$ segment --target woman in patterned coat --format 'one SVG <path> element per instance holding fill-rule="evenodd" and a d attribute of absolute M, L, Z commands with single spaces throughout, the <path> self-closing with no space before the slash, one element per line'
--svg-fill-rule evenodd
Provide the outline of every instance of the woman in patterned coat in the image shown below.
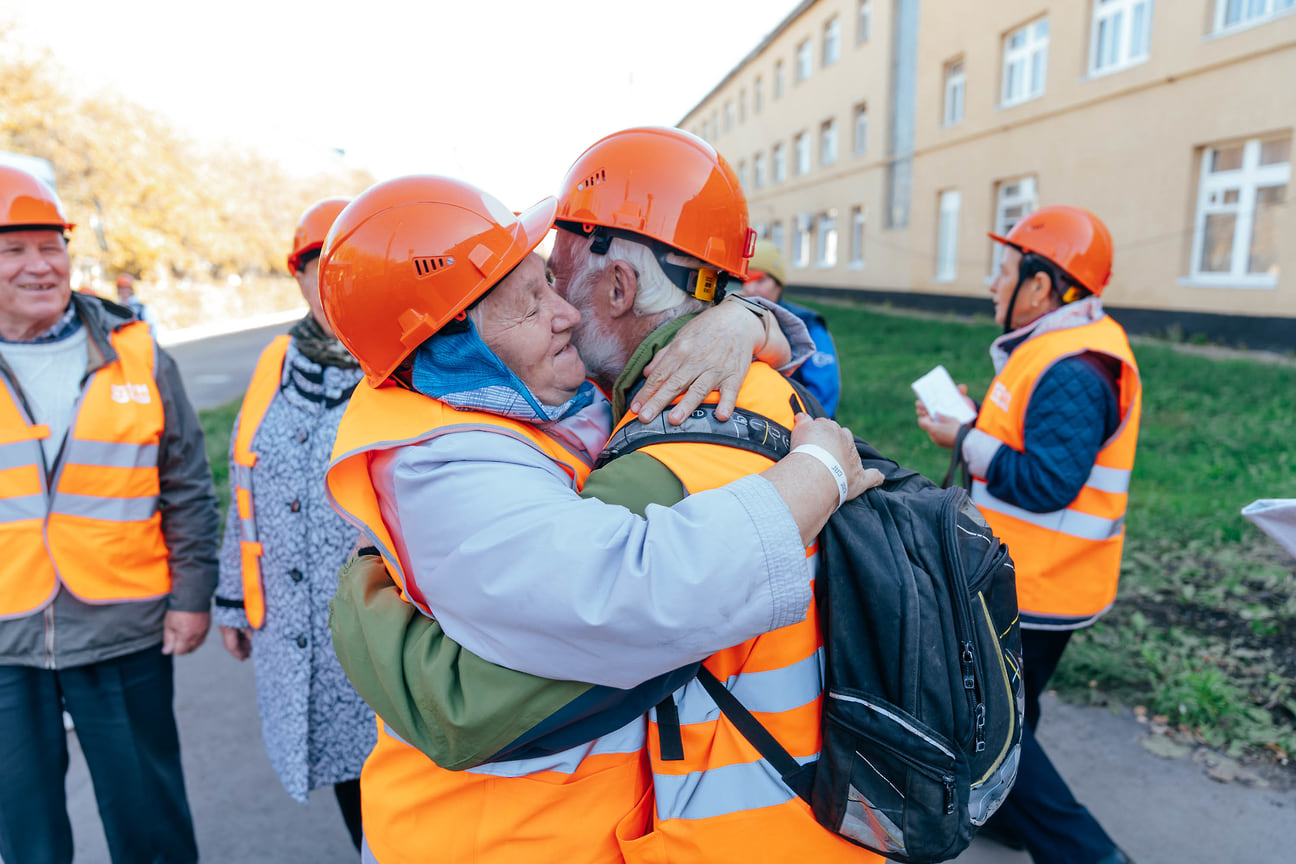
<path fill-rule="evenodd" d="M 324 474 L 347 400 L 362 374 L 354 359 L 333 336 L 319 303 L 318 258 L 326 232 L 347 201 L 329 198 L 306 211 L 298 225 L 289 262 L 311 311 L 262 355 L 234 430 L 231 452 L 231 502 L 221 554 L 215 616 L 226 649 L 239 660 L 253 656 L 263 737 L 269 759 L 289 794 L 303 804 L 311 790 L 332 784 L 355 848 L 360 849 L 360 771 L 376 739 L 375 716 L 350 685 L 334 654 L 328 626 L 328 604 L 336 589 L 338 572 L 356 541 L 358 533 L 333 511 L 324 494 Z M 238 504 L 240 489 L 250 501 Z"/>

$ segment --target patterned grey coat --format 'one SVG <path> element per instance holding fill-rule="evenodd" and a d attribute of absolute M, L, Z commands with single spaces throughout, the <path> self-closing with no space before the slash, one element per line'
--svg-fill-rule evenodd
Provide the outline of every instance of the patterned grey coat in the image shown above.
<path fill-rule="evenodd" d="M 358 778 L 364 761 L 376 740 L 375 716 L 350 685 L 334 654 L 328 624 L 328 604 L 337 589 L 337 574 L 359 534 L 333 511 L 324 494 L 324 475 L 348 396 L 363 374 L 358 370 L 319 366 L 297 351 L 294 341 L 289 344 L 281 385 L 251 443 L 258 456 L 251 477 L 258 536 L 263 545 L 262 574 L 266 613 L 263 628 L 253 631 L 252 648 L 263 737 L 268 756 L 288 793 L 304 804 L 311 789 Z M 233 627 L 248 627 L 241 603 L 243 595 L 237 514 L 227 514 L 214 624 Z"/>

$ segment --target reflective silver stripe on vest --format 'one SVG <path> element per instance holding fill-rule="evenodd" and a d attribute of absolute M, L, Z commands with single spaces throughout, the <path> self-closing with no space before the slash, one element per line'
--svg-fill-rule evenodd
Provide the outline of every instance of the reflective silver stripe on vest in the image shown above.
<path fill-rule="evenodd" d="M 490 763 L 466 769 L 466 773 L 470 773 L 509 778 L 515 778 L 545 772 L 574 773 L 585 758 L 595 755 L 613 753 L 624 754 L 637 753 L 646 747 L 647 739 L 646 723 L 641 715 L 624 726 L 589 743 L 568 749 L 548 756 Z"/>
<path fill-rule="evenodd" d="M 36 467 L 38 472 L 40 471 L 40 442 L 33 439 L 0 444 L 0 471 L 30 465 Z"/>
<path fill-rule="evenodd" d="M 1092 470 L 1085 484 L 1088 487 L 1104 492 L 1119 494 L 1124 494 L 1128 493 L 1131 472 L 1127 470 L 1095 465 Z"/>
<path fill-rule="evenodd" d="M 130 522 L 148 520 L 157 510 L 157 496 L 146 496 L 131 498 L 118 498 L 62 493 L 58 493 L 55 497 L 50 513 L 114 522 Z"/>
<path fill-rule="evenodd" d="M 246 492 L 248 499 L 248 516 L 240 519 L 240 538 L 242 542 L 254 543 L 258 542 L 255 518 L 255 508 L 252 497 L 252 467 L 235 463 L 233 467 L 236 490 L 241 490 Z M 236 515 L 239 511 L 237 499 L 233 504 L 232 512 Z"/>
<path fill-rule="evenodd" d="M 748 710 L 759 713 L 779 713 L 796 709 L 812 702 L 822 694 L 820 657 L 817 653 L 788 666 L 759 672 L 744 672 L 725 681 L 725 685 Z M 685 725 L 714 721 L 720 716 L 720 710 L 700 682 L 695 679 L 675 694 L 680 723 Z"/>
<path fill-rule="evenodd" d="M 252 467 L 235 463 L 233 467 L 235 472 L 235 485 L 246 490 L 251 491 L 252 483 Z"/>
<path fill-rule="evenodd" d="M 254 516 L 248 518 L 239 520 L 240 526 L 240 538 L 242 542 L 254 543 L 258 542 L 258 538 Z"/>
<path fill-rule="evenodd" d="M 653 780 L 658 819 L 663 820 L 675 818 L 692 819 L 705 819 L 782 804 L 797 796 L 782 780 L 777 771 L 764 760 L 728 765 L 682 775 L 655 774 Z M 796 760 L 801 764 L 816 761 L 818 754 Z"/>
<path fill-rule="evenodd" d="M 37 494 L 4 498 L 0 498 L 0 524 L 35 519 L 43 519 L 46 513 L 45 495 Z"/>
<path fill-rule="evenodd" d="M 971 500 L 981 509 L 996 512 L 1031 524 L 1043 529 L 1093 541 L 1104 541 L 1122 535 L 1124 518 L 1108 519 L 1068 509 L 1042 513 L 1031 512 L 1002 500 L 989 493 L 984 481 L 974 480 Z"/>
<path fill-rule="evenodd" d="M 156 467 L 158 456 L 158 444 L 139 444 L 70 438 L 64 458 L 64 464 L 89 465 L 99 467 L 145 468 Z"/>

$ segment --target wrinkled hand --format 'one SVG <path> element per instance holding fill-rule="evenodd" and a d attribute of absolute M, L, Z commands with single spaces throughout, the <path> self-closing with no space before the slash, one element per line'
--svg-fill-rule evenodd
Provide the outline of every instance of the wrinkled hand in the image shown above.
<path fill-rule="evenodd" d="M 666 348 L 659 352 L 645 370 L 647 380 L 629 407 L 644 422 L 650 421 L 679 395 L 681 400 L 667 414 L 668 422 L 679 426 L 710 393 L 719 390 L 720 396 L 715 415 L 721 422 L 729 418 L 736 403 L 738 392 L 749 369 L 753 354 L 764 341 L 764 326 L 743 304 L 721 303 L 689 321 Z"/>
<path fill-rule="evenodd" d="M 791 439 L 792 450 L 801 445 L 812 444 L 821 447 L 833 455 L 846 473 L 848 487 L 847 500 L 852 499 L 866 491 L 882 484 L 884 478 L 879 470 L 863 468 L 851 431 L 828 418 L 813 418 L 804 413 L 797 413 Z"/>
<path fill-rule="evenodd" d="M 959 421 L 939 414 L 935 415 L 930 414 L 921 400 L 915 400 L 917 422 L 920 428 L 926 431 L 933 443 L 945 449 L 952 448 L 962 425 Z M 967 386 L 960 384 L 957 388 L 971 408 L 975 411 L 976 407 L 975 403 L 967 397 Z"/>
<path fill-rule="evenodd" d="M 198 648 L 204 641 L 210 625 L 210 612 L 188 612 L 172 610 L 165 613 L 164 621 L 164 633 L 162 653 L 170 655 L 181 655 L 189 653 Z"/>
<path fill-rule="evenodd" d="M 252 649 L 251 636 L 251 628 L 240 628 L 221 626 L 219 628 L 225 649 L 237 660 L 244 661 L 249 657 Z"/>

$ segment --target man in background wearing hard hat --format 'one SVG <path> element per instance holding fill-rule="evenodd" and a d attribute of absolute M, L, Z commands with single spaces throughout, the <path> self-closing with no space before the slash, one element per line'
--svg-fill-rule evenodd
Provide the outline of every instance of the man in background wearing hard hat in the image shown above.
<path fill-rule="evenodd" d="M 813 310 L 786 302 L 782 299 L 785 287 L 785 270 L 781 250 L 771 241 L 762 239 L 757 242 L 741 292 L 746 296 L 761 297 L 776 303 L 791 312 L 805 324 L 815 345 L 815 353 L 790 376 L 805 386 L 820 403 L 829 417 L 835 417 L 841 392 L 841 381 L 836 349 L 823 316 Z"/>
<path fill-rule="evenodd" d="M 1010 796 L 982 832 L 1017 847 L 1028 849 L 1034 861 L 1120 864 L 1128 859 L 1083 805 L 1077 802 L 1033 735 L 1039 716 L 1039 699 L 1073 632 L 1096 621 L 1115 600 L 1124 534 L 1124 515 L 1139 426 L 1141 391 L 1139 371 L 1123 328 L 1103 311 L 1101 296 L 1111 275 L 1112 241 L 1107 228 L 1094 214 L 1077 207 L 1052 205 L 1029 214 L 1005 236 L 989 235 L 1004 245 L 999 270 L 990 288 L 996 321 L 1005 331 L 989 349 L 997 374 L 975 420 L 966 424 L 929 412 L 917 402 L 918 423 L 937 445 L 953 450 L 972 475 L 972 497 L 995 533 L 1007 544 L 1015 561 L 1023 646 L 1025 718 L 1018 778 Z"/>
<path fill-rule="evenodd" d="M 172 358 L 156 346 L 147 326 L 117 304 L 71 291 L 66 233 L 72 228 L 52 190 L 21 170 L 0 166 L 0 534 L 0 810 L 0 857 L 9 862 L 71 863 L 74 845 L 64 796 L 68 754 L 62 714 L 70 713 L 91 775 L 112 862 L 197 862 L 198 855 L 184 785 L 173 705 L 173 656 L 196 650 L 206 636 L 216 573 L 218 513 L 201 429 Z"/>

